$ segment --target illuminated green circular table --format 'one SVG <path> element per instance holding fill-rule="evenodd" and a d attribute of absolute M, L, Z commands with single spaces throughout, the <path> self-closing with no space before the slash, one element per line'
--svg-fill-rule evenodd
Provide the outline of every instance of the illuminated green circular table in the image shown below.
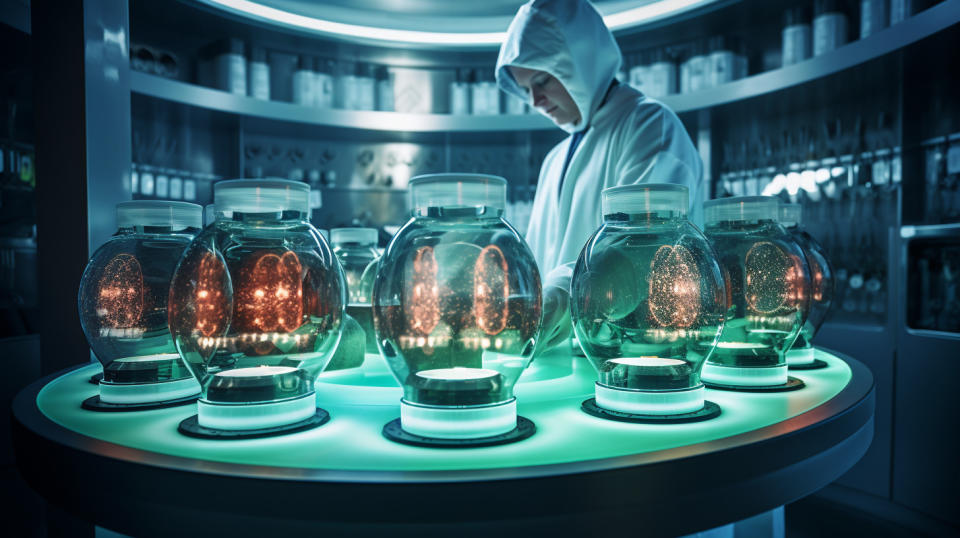
<path fill-rule="evenodd" d="M 368 355 L 361 368 L 322 374 L 317 386 L 318 404 L 330 412 L 330 422 L 316 429 L 279 437 L 247 440 L 204 440 L 179 435 L 177 423 L 196 412 L 195 405 L 127 413 L 85 411 L 79 404 L 98 390 L 87 381 L 100 365 L 81 367 L 43 379 L 21 391 L 14 403 L 14 441 L 20 473 L 40 494 L 89 522 L 136 536 L 204 533 L 261 536 L 274 532 L 351 535 L 534 533 L 597 534 L 617 531 L 647 535 L 676 535 L 711 528 L 773 509 L 814 492 L 842 474 L 864 454 L 873 436 L 874 388 L 870 371 L 858 361 L 817 349 L 828 368 L 790 373 L 807 384 L 794 392 L 744 393 L 707 389 L 706 398 L 719 404 L 724 412 L 713 420 L 684 424 L 635 424 L 603 420 L 581 412 L 580 403 L 593 395 L 595 374 L 587 360 L 559 352 L 536 359 L 516 387 L 519 413 L 537 423 L 536 435 L 514 444 L 470 449 L 421 448 L 394 443 L 381 436 L 382 426 L 399 415 L 400 390 L 378 355 Z"/>

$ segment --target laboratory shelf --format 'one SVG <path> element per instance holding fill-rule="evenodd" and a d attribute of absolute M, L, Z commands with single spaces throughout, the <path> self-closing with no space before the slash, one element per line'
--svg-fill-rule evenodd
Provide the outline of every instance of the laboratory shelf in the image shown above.
<path fill-rule="evenodd" d="M 382 132 L 484 132 L 548 130 L 557 128 L 550 120 L 538 114 L 485 116 L 438 114 L 414 114 L 378 111 L 352 111 L 337 109 L 321 109 L 284 102 L 262 100 L 131 70 L 130 79 L 133 93 L 191 106 L 243 116 L 285 122 Z M 862 40 L 854 41 L 827 54 L 795 64 L 731 82 L 715 88 L 690 93 L 665 96 L 660 99 L 677 113 L 691 112 L 745 100 L 786 89 L 835 74 L 891 53 L 960 22 L 960 0 L 947 0 Z"/>
<path fill-rule="evenodd" d="M 133 93 L 206 109 L 244 116 L 286 122 L 387 132 L 477 132 L 542 130 L 556 128 L 550 120 L 538 114 L 482 116 L 476 115 L 425 114 L 314 108 L 286 102 L 263 100 L 187 83 L 137 71 L 130 71 L 131 89 Z"/>
<path fill-rule="evenodd" d="M 661 100 L 678 113 L 710 108 L 745 100 L 793 87 L 841 72 L 896 51 L 960 22 L 960 0 L 947 0 L 900 22 L 886 28 L 864 39 L 853 41 L 828 53 L 798 63 L 727 83 L 718 87 L 695 92 L 667 96 Z"/>
<path fill-rule="evenodd" d="M 706 397 L 724 410 L 716 419 L 690 424 L 636 424 L 608 421 L 582 413 L 579 403 L 592 396 L 596 373 L 585 359 L 558 352 L 537 358 L 516 386 L 519 414 L 535 422 L 538 431 L 530 438 L 510 445 L 467 449 L 422 448 L 393 443 L 381 435 L 382 426 L 399 415 L 400 390 L 379 355 L 368 354 L 362 367 L 320 375 L 317 401 L 332 417 L 330 422 L 313 430 L 273 438 L 225 441 L 188 438 L 176 432 L 178 423 L 196 412 L 194 405 L 131 413 L 100 413 L 81 409 L 80 402 L 98 390 L 87 379 L 99 368 L 96 364 L 54 374 L 24 389 L 14 400 L 13 440 L 21 475 L 44 497 L 87 521 L 135 536 L 179 533 L 254 536 L 294 532 L 363 535 L 474 535 L 500 532 L 602 535 L 625 530 L 650 536 L 687 534 L 760 514 L 814 492 L 843 474 L 864 454 L 873 436 L 874 384 L 870 371 L 858 361 L 824 350 L 816 350 L 828 368 L 791 373 L 807 384 L 801 391 L 745 394 L 707 389 Z"/>

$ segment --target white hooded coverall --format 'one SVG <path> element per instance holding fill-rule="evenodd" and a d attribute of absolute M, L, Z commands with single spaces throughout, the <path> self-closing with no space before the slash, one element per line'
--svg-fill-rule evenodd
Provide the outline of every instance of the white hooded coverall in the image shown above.
<path fill-rule="evenodd" d="M 650 182 L 683 184 L 690 189 L 691 221 L 699 224 L 704 190 L 702 183 L 703 166 L 695 148 L 677 116 L 662 104 L 623 84 L 610 88 L 621 63 L 619 48 L 597 12 L 586 0 L 534 0 L 521 7 L 509 28 L 507 37 L 500 50 L 496 71 L 497 82 L 504 91 L 529 101 L 526 91 L 519 86 L 507 67 L 515 66 L 547 72 L 560 81 L 578 107 L 582 119 L 576 124 L 559 125 L 568 133 L 586 130 L 571 159 L 561 188 L 561 174 L 572 136 L 562 141 L 547 154 L 541 168 L 526 238 L 544 278 L 544 288 L 555 285 L 568 292 L 574 265 L 586 241 L 602 225 L 601 192 L 604 188 L 627 184 Z"/>

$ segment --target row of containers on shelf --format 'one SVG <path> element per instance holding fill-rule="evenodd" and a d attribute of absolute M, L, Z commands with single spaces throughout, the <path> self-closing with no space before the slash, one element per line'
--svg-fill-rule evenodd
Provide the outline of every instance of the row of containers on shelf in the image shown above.
<path fill-rule="evenodd" d="M 444 70 L 449 76 L 442 78 L 446 91 L 437 88 L 436 73 L 428 70 L 411 69 L 267 49 L 235 38 L 227 38 L 213 42 L 197 52 L 196 80 L 199 84 L 260 99 L 291 102 L 310 107 L 408 112 L 489 115 L 530 113 L 530 107 L 521 100 L 503 97 L 495 82 L 493 68 Z M 711 38 L 624 54 L 624 64 L 618 78 L 654 98 L 708 89 L 748 75 L 747 52 L 741 40 L 734 36 L 715 36 Z M 831 51 L 849 42 L 851 20 L 857 11 L 843 0 L 816 0 L 811 6 L 796 6 L 784 12 L 783 18 L 780 66 L 787 66 Z M 861 0 L 859 4 L 859 37 L 863 39 L 890 25 L 906 19 L 921 8 L 921 0 Z M 173 53 L 134 43 L 130 62 L 134 69 L 173 78 L 185 78 L 179 57 Z M 764 61 L 763 70 L 779 67 Z"/>
<path fill-rule="evenodd" d="M 737 36 L 720 35 L 690 42 L 654 48 L 634 53 L 625 54 L 625 66 L 618 78 L 654 98 L 677 93 L 686 93 L 712 88 L 749 75 L 748 52 L 742 40 Z M 849 42 L 850 17 L 855 11 L 843 0 L 817 0 L 811 6 L 797 6 L 784 11 L 779 65 L 764 58 L 763 69 L 771 69 L 794 64 L 832 51 Z M 862 0 L 860 4 L 859 38 L 863 39 L 890 25 L 904 20 L 920 9 L 910 0 Z"/>
<path fill-rule="evenodd" d="M 222 439 L 276 434 L 322 424 L 328 415 L 318 407 L 314 386 L 321 371 L 362 366 L 364 361 L 384 361 L 403 389 L 399 418 L 383 428 L 386 437 L 402 442 L 439 445 L 508 442 L 533 434 L 534 424 L 517 416 L 514 386 L 532 359 L 546 348 L 541 325 L 545 292 L 535 258 L 525 241 L 503 217 L 507 186 L 504 178 L 480 174 L 434 174 L 410 180 L 411 217 L 379 255 L 374 229 L 334 229 L 329 242 L 308 222 L 309 186 L 285 180 L 230 180 L 215 184 L 215 219 L 202 228 L 200 206 L 183 202 L 135 201 L 118 204 L 118 233 L 94 253 L 82 277 L 78 300 L 81 323 L 93 352 L 104 365 L 98 393 L 82 403 L 88 410 L 135 410 L 197 401 L 198 414 L 181 422 L 180 431 L 187 435 Z M 583 402 L 584 412 L 612 420 L 663 423 L 710 419 L 722 411 L 705 397 L 705 385 L 730 390 L 779 391 L 803 388 L 803 381 L 788 375 L 788 368 L 813 369 L 828 365 L 815 357 L 811 340 L 830 308 L 834 281 L 830 265 L 816 242 L 800 227 L 801 209 L 772 197 L 725 198 L 705 202 L 705 232 L 687 221 L 688 189 L 675 184 L 635 184 L 602 191 L 602 224 L 582 249 L 570 282 L 570 314 L 578 347 L 597 371 L 595 398 Z"/>
<path fill-rule="evenodd" d="M 504 98 L 495 81 L 493 67 L 486 69 L 428 70 L 396 67 L 349 60 L 337 60 L 309 54 L 293 54 L 248 44 L 240 39 L 231 38 L 216 41 L 198 52 L 196 82 L 202 85 L 263 100 L 290 102 L 312 108 L 420 113 L 445 113 L 467 115 L 525 114 L 531 111 L 524 101 Z M 133 69 L 172 78 L 183 78 L 176 55 L 135 43 L 131 61 Z"/>

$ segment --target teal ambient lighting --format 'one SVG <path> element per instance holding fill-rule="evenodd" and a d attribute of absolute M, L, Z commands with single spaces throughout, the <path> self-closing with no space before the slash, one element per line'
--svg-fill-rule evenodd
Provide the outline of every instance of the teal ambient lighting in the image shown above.
<path fill-rule="evenodd" d="M 780 210 L 781 223 L 799 245 L 803 251 L 810 270 L 811 290 L 809 314 L 796 340 L 787 353 L 788 365 L 792 367 L 801 366 L 811 366 L 815 364 L 812 340 L 826 319 L 832 305 L 835 281 L 832 267 L 822 246 L 808 233 L 802 227 L 802 205 L 781 203 Z"/>
<path fill-rule="evenodd" d="M 779 200 L 773 197 L 757 196 L 715 199 L 705 202 L 705 234 L 713 244 L 729 285 L 729 307 L 720 341 L 703 369 L 702 378 L 705 382 L 727 386 L 774 387 L 788 385 L 786 353 L 796 338 L 808 315 L 810 292 L 809 270 L 802 250 L 779 223 Z"/>
<path fill-rule="evenodd" d="M 520 443 L 465 450 L 442 450 L 413 447 L 392 442 L 381 435 L 381 426 L 397 416 L 396 400 L 390 405 L 365 405 L 366 377 L 359 367 L 353 372 L 336 372 L 335 382 L 326 387 L 324 373 L 316 385 L 332 418 L 322 427 L 279 438 L 235 440 L 229 444 L 177 435 L 177 423 L 196 412 L 187 406 L 134 413 L 90 413 L 78 408 L 76 399 L 95 395 L 98 389 L 86 381 L 99 366 L 83 367 L 55 379 L 43 388 L 36 399 L 40 411 L 54 422 L 82 435 L 128 447 L 203 461 L 322 470 L 391 471 L 432 471 L 511 468 L 604 459 L 652 452 L 721 439 L 779 423 L 830 401 L 849 384 L 852 372 L 843 361 L 819 349 L 816 357 L 828 363 L 828 368 L 795 372 L 808 386 L 797 392 L 753 393 L 706 389 L 706 398 L 719 404 L 725 412 L 713 420 L 687 424 L 631 424 L 599 419 L 580 411 L 580 401 L 593 395 L 596 372 L 586 359 L 560 354 L 538 356 L 515 385 L 519 413 L 537 422 L 537 434 Z M 366 357 L 365 364 L 377 362 L 376 353 Z M 390 389 L 384 386 L 373 386 L 373 393 Z M 396 397 L 402 389 L 394 387 Z"/>
<path fill-rule="evenodd" d="M 600 408 L 637 415 L 674 415 L 697 412 L 705 407 L 704 386 L 700 380 L 700 370 L 718 342 L 726 313 L 725 283 L 715 254 L 703 234 L 687 220 L 688 192 L 686 187 L 672 184 L 645 184 L 606 188 L 602 194 L 603 223 L 583 249 L 574 271 L 571 287 L 574 329 L 582 349 L 598 371 L 595 400 Z"/>
<path fill-rule="evenodd" d="M 171 283 L 170 326 L 177 349 L 202 387 L 202 396 L 198 403 L 198 425 L 203 428 L 232 431 L 285 427 L 309 420 L 317 413 L 313 385 L 317 376 L 330 359 L 341 336 L 345 297 L 343 271 L 324 239 L 309 222 L 309 187 L 303 183 L 278 180 L 235 180 L 218 182 L 214 188 L 216 220 L 202 231 L 185 252 Z"/>
<path fill-rule="evenodd" d="M 378 346 L 405 393 L 399 410 L 403 431 L 423 437 L 445 439 L 485 438 L 509 432 L 518 426 L 513 386 L 531 360 L 540 329 L 541 284 L 533 255 L 519 234 L 502 218 L 506 201 L 506 181 L 500 177 L 476 174 L 440 174 L 415 177 L 410 182 L 412 217 L 393 238 L 381 260 L 373 291 L 374 315 Z"/>
<path fill-rule="evenodd" d="M 78 306 L 81 325 L 93 352 L 103 365 L 104 375 L 100 385 L 99 402 L 89 405 L 119 409 L 179 400 L 197 396 L 200 388 L 176 352 L 167 324 L 167 302 L 171 278 L 180 256 L 201 227 L 201 206 L 184 202 L 150 201 L 134 201 L 119 203 L 116 210 L 118 232 L 92 255 L 82 277 L 78 294 Z"/>

